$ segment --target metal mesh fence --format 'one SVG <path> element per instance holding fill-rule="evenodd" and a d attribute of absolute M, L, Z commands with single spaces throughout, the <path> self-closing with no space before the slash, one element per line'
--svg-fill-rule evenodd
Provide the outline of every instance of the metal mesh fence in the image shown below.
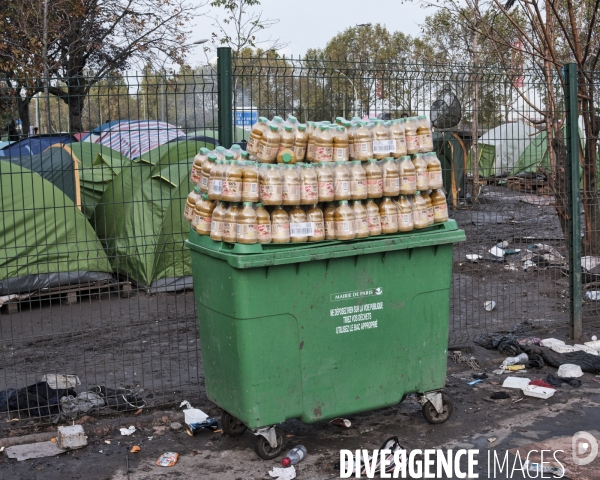
<path fill-rule="evenodd" d="M 0 81 L 0 116 L 7 125 L 14 119 L 26 119 L 8 130 L 0 153 L 2 217 L 0 249 L 0 296 L 3 305 L 0 320 L 0 391 L 8 392 L 0 403 L 8 405 L 12 390 L 35 384 L 49 374 L 77 374 L 84 387 L 125 388 L 130 410 L 142 405 L 163 405 L 186 398 L 205 402 L 189 256 L 183 243 L 190 227 L 181 216 L 190 185 L 189 170 L 198 148 L 232 141 L 244 145 L 257 116 L 294 115 L 302 122 L 354 117 L 392 119 L 426 113 L 433 121 L 435 150 L 442 164 L 450 214 L 467 233 L 467 242 L 455 246 L 450 325 L 451 344 L 462 344 L 485 332 L 507 330 L 525 321 L 545 330 L 569 328 L 568 250 L 564 232 L 568 228 L 564 100 L 561 83 L 534 70 L 509 72 L 488 68 L 339 62 L 259 56 L 234 60 L 229 78 L 219 78 L 212 66 L 172 73 L 147 71 L 140 75 L 99 79 L 77 103 L 69 95 L 68 80 L 51 82 L 53 92 L 63 91 L 62 97 L 47 93 L 41 84 L 28 79 Z M 224 124 L 218 110 L 218 88 L 232 90 L 232 122 Z M 57 410 L 34 404 L 37 395 L 30 393 L 19 407 L 23 418 Z M 583 274 L 587 291 L 596 288 L 591 263 L 589 275 Z M 585 319 L 597 317 L 593 301 L 585 301 Z M 595 184 L 587 183 L 583 190 L 597 202 Z M 596 230 L 584 215 L 586 236 Z M 585 245 L 583 254 L 593 258 L 593 252 Z"/>

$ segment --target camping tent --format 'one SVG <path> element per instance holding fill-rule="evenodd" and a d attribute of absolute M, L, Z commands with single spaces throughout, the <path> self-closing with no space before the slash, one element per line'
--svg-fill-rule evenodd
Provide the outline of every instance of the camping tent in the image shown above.
<path fill-rule="evenodd" d="M 530 143 L 533 137 L 537 134 L 537 130 L 533 127 L 520 122 L 507 123 L 490 130 L 480 137 L 478 141 L 478 152 L 479 175 L 483 177 L 500 176 L 504 176 L 510 174 L 518 162 L 521 155 Z M 469 156 L 469 167 L 471 167 L 472 161 L 472 150 Z"/>
<path fill-rule="evenodd" d="M 184 243 L 189 231 L 189 225 L 182 215 L 187 196 L 192 187 L 189 181 L 189 173 L 195 155 L 200 148 L 209 145 L 193 141 L 180 141 L 164 145 L 143 155 L 139 160 L 125 167 L 106 189 L 96 209 L 94 220 L 96 230 L 106 249 L 115 273 L 120 276 L 126 277 L 152 293 L 160 291 L 176 291 L 192 286 L 190 257 Z"/>
<path fill-rule="evenodd" d="M 39 154 L 52 145 L 58 143 L 68 144 L 77 141 L 71 134 L 64 133 L 64 134 L 41 135 L 30 137 L 24 139 L 6 146 L 0 150 L 0 157 L 17 156 L 26 156 Z"/>
<path fill-rule="evenodd" d="M 110 263 L 95 232 L 85 217 L 62 191 L 36 173 L 12 163 L 0 160 L 0 197 L 2 213 L 0 223 L 0 295 L 21 294 L 57 286 L 112 279 Z"/>
<path fill-rule="evenodd" d="M 458 196 L 464 196 L 465 190 L 464 186 L 465 178 L 465 162 L 466 154 L 463 141 L 456 135 L 451 132 L 442 132 L 433 132 L 434 150 L 441 163 L 443 175 L 443 181 L 445 189 L 450 195 L 455 191 Z"/>

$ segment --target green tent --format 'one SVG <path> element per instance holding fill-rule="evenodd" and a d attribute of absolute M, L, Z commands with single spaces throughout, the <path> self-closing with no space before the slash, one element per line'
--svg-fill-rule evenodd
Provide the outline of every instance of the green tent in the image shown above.
<path fill-rule="evenodd" d="M 452 173 L 454 173 L 455 186 L 460 196 L 464 196 L 465 188 L 464 189 L 465 175 L 465 152 L 463 146 L 464 144 L 450 132 L 433 132 L 434 149 L 442 165 L 443 177 L 443 181 L 446 192 L 451 194 L 452 190 Z"/>
<path fill-rule="evenodd" d="M 478 143 L 477 154 L 479 158 L 478 165 L 479 163 L 479 177 L 493 177 L 496 173 L 496 148 L 494 145 Z M 472 173 L 472 165 L 473 149 L 468 154 L 468 171 Z"/>
<path fill-rule="evenodd" d="M 138 162 L 132 163 L 121 172 L 106 189 L 96 209 L 94 221 L 98 235 L 104 244 L 116 275 L 128 278 L 152 293 L 160 291 L 176 291 L 192 286 L 190 257 L 184 243 L 189 231 L 189 225 L 182 215 L 188 193 L 192 188 L 189 175 L 194 156 L 204 143 L 192 141 L 180 141 L 163 145 L 143 155 Z"/>
<path fill-rule="evenodd" d="M 0 295 L 21 294 L 57 286 L 112 279 L 112 269 L 100 242 L 89 222 L 69 197 L 53 184 L 36 173 L 12 163 L 1 160 L 0 165 L 0 194 L 2 214 L 0 224 Z"/>

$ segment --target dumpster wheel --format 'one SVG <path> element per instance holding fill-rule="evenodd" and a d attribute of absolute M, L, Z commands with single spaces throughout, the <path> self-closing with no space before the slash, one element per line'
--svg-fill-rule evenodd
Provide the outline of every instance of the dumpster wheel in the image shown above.
<path fill-rule="evenodd" d="M 282 452 L 285 442 L 285 438 L 282 432 L 277 428 L 275 428 L 276 439 L 277 441 L 277 446 L 274 448 L 272 447 L 267 439 L 261 435 L 256 435 L 254 442 L 254 449 L 257 455 L 261 458 L 265 460 L 271 460 L 275 458 Z"/>
<path fill-rule="evenodd" d="M 423 415 L 428 422 L 432 424 L 439 424 L 443 423 L 449 419 L 452 414 L 453 410 L 453 405 L 449 397 L 442 393 L 442 398 L 443 408 L 442 412 L 437 412 L 433 404 L 429 400 L 423 404 L 422 411 Z"/>
<path fill-rule="evenodd" d="M 247 426 L 243 424 L 240 420 L 223 410 L 221 417 L 221 427 L 224 433 L 231 436 L 238 436 L 242 434 L 247 430 Z"/>

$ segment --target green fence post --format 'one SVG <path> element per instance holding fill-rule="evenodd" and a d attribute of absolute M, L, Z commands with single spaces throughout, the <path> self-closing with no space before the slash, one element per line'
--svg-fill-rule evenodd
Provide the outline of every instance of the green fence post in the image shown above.
<path fill-rule="evenodd" d="M 218 93 L 218 121 L 219 143 L 226 148 L 230 148 L 232 144 L 232 65 L 231 47 L 221 47 L 217 49 L 217 71 Z"/>
<path fill-rule="evenodd" d="M 577 65 L 573 63 L 564 65 L 566 124 L 566 145 L 567 151 L 566 170 L 568 205 L 569 265 L 570 321 L 570 336 L 575 340 L 580 340 L 582 333 L 582 286 L 581 263 L 581 239 L 579 153 L 580 143 L 578 125 L 578 78 Z"/>

